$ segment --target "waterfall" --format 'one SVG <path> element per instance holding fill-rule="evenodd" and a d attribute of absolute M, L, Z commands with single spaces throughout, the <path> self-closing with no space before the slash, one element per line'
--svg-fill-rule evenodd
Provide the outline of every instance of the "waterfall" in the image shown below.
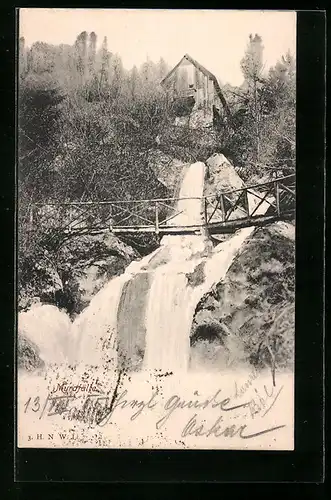
<path fill-rule="evenodd" d="M 186 372 L 189 366 L 190 338 L 190 331 L 196 306 L 201 298 L 217 283 L 225 278 L 226 273 L 244 242 L 254 231 L 254 226 L 240 230 L 228 240 L 216 246 L 211 254 L 203 258 L 194 256 L 199 254 L 203 240 L 203 236 L 183 237 L 185 239 L 178 241 L 178 237 L 168 236 L 164 244 L 172 245 L 172 250 L 180 248 L 179 244 L 185 241 L 189 249 L 191 246 L 191 255 L 183 254 L 187 258 L 178 265 L 178 261 L 169 263 L 162 268 L 155 271 L 153 280 L 148 299 L 146 323 L 146 348 L 144 362 L 144 368 L 165 371 Z M 203 263 L 203 281 L 196 286 L 191 286 L 188 281 L 187 274 Z M 257 204 L 260 199 L 249 193 L 248 202 L 251 211 Z M 188 221 L 190 225 L 196 223 L 198 201 L 193 200 L 197 203 L 192 212 L 194 219 Z M 263 202 L 256 213 L 264 213 L 269 206 L 268 202 Z M 183 179 L 183 190 L 189 189 Z M 194 190 L 195 185 L 190 184 Z"/>
<path fill-rule="evenodd" d="M 170 260 L 163 266 L 154 271 L 152 282 L 147 299 L 148 303 L 146 310 L 146 347 L 144 359 L 144 368 L 164 371 L 184 371 L 188 368 L 190 343 L 189 335 L 191 326 L 189 305 L 192 300 L 192 289 L 188 285 L 186 274 L 193 270 L 193 256 L 206 250 L 207 240 L 202 234 L 191 236 L 165 236 L 161 241 L 161 248 L 167 249 Z M 197 225 L 202 223 L 202 199 L 204 183 L 205 166 L 201 161 L 190 166 L 183 180 L 176 209 L 179 214 L 169 221 L 169 225 Z"/>
<path fill-rule="evenodd" d="M 194 235 L 168 235 L 163 237 L 157 250 L 138 261 L 132 262 L 122 275 L 114 278 L 95 295 L 86 309 L 78 316 L 70 327 L 64 314 L 59 311 L 59 323 L 55 329 L 51 326 L 49 335 L 35 327 L 37 334 L 29 335 L 40 346 L 45 361 L 55 361 L 76 364 L 99 366 L 115 371 L 121 367 L 168 372 L 186 372 L 189 366 L 190 350 L 190 332 L 195 309 L 202 296 L 225 277 L 226 273 L 244 242 L 256 228 L 250 227 L 237 231 L 232 237 L 212 248 L 209 240 L 203 233 Z M 198 162 L 190 165 L 182 182 L 175 216 L 167 222 L 170 226 L 199 225 L 203 222 L 202 201 L 205 171 L 204 163 Z M 19 325 L 26 329 L 26 321 L 36 313 L 29 312 L 19 318 Z M 248 201 L 251 209 L 261 200 L 253 194 L 248 194 Z M 264 201 L 256 212 L 262 214 L 270 205 Z"/>

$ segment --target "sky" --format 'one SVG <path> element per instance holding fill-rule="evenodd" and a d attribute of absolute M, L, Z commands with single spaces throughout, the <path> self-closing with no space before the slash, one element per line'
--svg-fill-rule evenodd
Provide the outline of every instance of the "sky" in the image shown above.
<path fill-rule="evenodd" d="M 244 54 L 250 34 L 258 33 L 263 39 L 265 70 L 274 65 L 280 57 L 290 50 L 294 56 L 296 52 L 296 13 L 292 11 L 246 11 L 224 10 L 156 10 L 131 9 L 28 9 L 19 9 L 19 36 L 23 36 L 28 47 L 37 40 L 52 44 L 66 43 L 72 45 L 80 31 L 96 32 L 99 45 L 107 35 L 109 51 L 120 54 L 125 69 L 131 69 L 133 65 L 139 66 L 148 58 L 155 62 L 162 56 L 170 66 L 174 66 L 186 52 L 216 75 L 221 84 L 241 85 L 243 79 L 240 68 L 240 61 Z"/>

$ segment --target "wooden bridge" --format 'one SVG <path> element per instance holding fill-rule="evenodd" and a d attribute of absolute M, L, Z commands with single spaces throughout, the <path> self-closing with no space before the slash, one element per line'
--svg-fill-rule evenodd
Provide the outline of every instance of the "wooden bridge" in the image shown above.
<path fill-rule="evenodd" d="M 293 219 L 295 211 L 295 174 L 234 190 L 224 191 L 201 198 L 170 198 L 138 200 L 70 202 L 64 203 L 34 204 L 30 213 L 30 223 L 32 227 L 36 218 L 49 229 L 59 229 L 69 234 L 92 234 L 109 231 L 115 234 L 132 233 L 153 233 L 157 235 L 176 234 L 198 234 L 205 230 L 210 234 L 230 233 L 244 227 L 262 225 L 279 220 Z M 201 200 L 201 223 L 193 225 L 186 224 L 183 220 L 183 211 L 188 210 L 189 202 L 196 200 Z M 258 211 L 262 204 L 267 204 L 267 208 L 262 214 Z M 254 204 L 250 203 L 251 198 L 255 200 Z"/>

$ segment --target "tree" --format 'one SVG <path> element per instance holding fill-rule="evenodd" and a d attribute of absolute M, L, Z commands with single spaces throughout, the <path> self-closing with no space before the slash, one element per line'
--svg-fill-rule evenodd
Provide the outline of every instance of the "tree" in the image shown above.
<path fill-rule="evenodd" d="M 52 190 L 52 182 L 48 182 L 52 172 L 51 164 L 54 157 L 56 156 L 57 146 L 55 139 L 59 124 L 60 111 L 59 106 L 64 97 L 61 93 L 59 89 L 50 78 L 37 79 L 30 76 L 20 85 L 19 100 L 19 171 L 20 181 L 23 187 L 30 192 L 34 191 L 34 196 L 45 199 Z"/>
<path fill-rule="evenodd" d="M 148 56 L 146 60 L 141 66 L 140 71 L 140 76 L 143 88 L 149 93 L 151 88 L 155 88 L 155 84 L 159 84 L 158 83 L 157 69 L 152 61 Z"/>
<path fill-rule="evenodd" d="M 103 40 L 99 55 L 101 63 L 100 75 L 99 82 L 99 91 L 100 95 L 105 95 L 109 93 L 110 79 L 110 65 L 111 55 L 108 49 L 108 43 L 106 35 Z"/>
<path fill-rule="evenodd" d="M 96 54 L 96 34 L 83 32 L 77 38 L 73 45 L 51 46 L 47 44 L 34 44 L 31 51 L 27 51 L 27 76 L 20 86 L 19 105 L 19 241 L 20 253 L 19 260 L 20 288 L 26 291 L 25 295 L 36 294 L 42 298 L 40 291 L 52 282 L 53 270 L 58 274 L 65 263 L 60 248 L 72 237 L 62 230 L 67 221 L 64 210 L 58 208 L 39 219 L 34 218 L 32 226 L 29 218 L 32 202 L 58 202 L 112 199 L 127 199 L 169 196 L 168 189 L 159 182 L 148 162 L 148 152 L 155 144 L 155 138 L 165 116 L 162 100 L 154 83 L 159 80 L 153 72 L 145 91 L 136 67 L 128 75 L 124 70 L 120 56 L 109 53 L 106 38 Z M 146 251 L 151 248 L 151 238 L 143 236 L 133 240 L 137 243 L 137 247 Z M 104 214 L 100 206 L 100 218 Z M 21 41 L 21 55 L 24 46 Z M 37 269 L 46 270 L 41 274 Z"/>
<path fill-rule="evenodd" d="M 45 73 L 52 73 L 54 69 L 55 65 L 55 60 L 57 51 L 56 47 L 43 42 L 35 42 L 31 47 L 29 57 L 29 72 L 33 72 L 39 75 L 43 75 Z"/>
<path fill-rule="evenodd" d="M 243 75 L 245 79 L 244 86 L 248 98 L 247 103 L 249 107 L 250 116 L 254 124 L 256 148 L 255 161 L 256 167 L 259 163 L 260 149 L 260 118 L 261 108 L 260 110 L 258 91 L 259 87 L 262 82 L 263 58 L 263 51 L 262 38 L 256 33 L 254 37 L 250 34 L 248 43 L 245 54 L 240 63 Z"/>
<path fill-rule="evenodd" d="M 76 63 L 78 72 L 80 75 L 82 84 L 86 83 L 88 67 L 87 54 L 87 43 L 88 35 L 86 31 L 80 33 L 77 38 L 75 43 L 76 55 Z"/>
<path fill-rule="evenodd" d="M 141 84 L 139 75 L 138 70 L 136 66 L 134 66 L 130 72 L 128 76 L 128 86 L 130 94 L 130 98 L 134 101 L 137 98 L 140 91 Z"/>
<path fill-rule="evenodd" d="M 89 36 L 88 54 L 88 58 L 89 76 L 92 79 L 95 73 L 96 59 L 96 51 L 97 37 L 95 33 L 91 32 Z"/>
<path fill-rule="evenodd" d="M 251 35 L 247 49 L 241 62 L 242 69 L 245 80 L 241 87 L 226 86 L 225 91 L 232 115 L 231 119 L 232 127 L 224 131 L 219 140 L 221 149 L 237 166 L 242 167 L 241 174 L 245 181 L 255 181 L 276 172 L 280 175 L 285 175 L 293 172 L 295 156 L 295 132 L 296 82 L 295 59 L 289 52 L 280 58 L 266 75 L 263 70 L 263 49 L 261 37 Z"/>
<path fill-rule="evenodd" d="M 253 39 L 252 33 L 249 36 L 249 42 L 247 46 L 245 54 L 240 63 L 241 69 L 248 86 L 250 86 L 256 82 L 260 79 L 263 67 L 263 51 L 262 38 L 256 33 Z"/>
<path fill-rule="evenodd" d="M 111 70 L 110 68 L 111 76 L 111 95 L 113 100 L 117 100 L 120 94 L 122 86 L 124 82 L 124 72 L 122 60 L 118 54 L 113 54 L 111 61 Z"/>
<path fill-rule="evenodd" d="M 18 239 L 19 245 L 18 268 L 20 286 L 28 290 L 33 287 L 37 276 L 44 285 L 48 279 L 46 270 L 37 270 L 36 266 L 38 261 L 44 253 L 42 243 L 44 235 L 43 229 L 40 224 L 31 224 L 32 202 L 45 201 L 58 194 L 54 189 L 56 173 L 53 168 L 54 162 L 59 150 L 59 145 L 56 140 L 59 124 L 60 110 L 59 105 L 64 99 L 59 89 L 49 77 L 31 74 L 27 76 L 20 85 L 19 92 L 19 108 L 18 131 L 19 135 L 18 154 L 18 181 L 19 199 L 18 222 Z"/>
<path fill-rule="evenodd" d="M 287 51 L 287 55 L 281 57 L 274 67 L 270 68 L 268 78 L 263 88 L 264 92 L 264 100 L 268 110 L 267 131 L 269 139 L 273 146 L 273 154 L 276 161 L 276 167 L 282 170 L 284 174 L 293 172 L 295 156 L 295 143 L 296 121 L 295 111 L 296 107 L 296 78 L 295 59 L 291 53 Z"/>

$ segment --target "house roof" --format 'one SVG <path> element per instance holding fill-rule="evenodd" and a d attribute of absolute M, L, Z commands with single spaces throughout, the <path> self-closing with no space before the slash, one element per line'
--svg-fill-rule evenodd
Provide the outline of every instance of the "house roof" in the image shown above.
<path fill-rule="evenodd" d="M 173 69 L 165 76 L 161 82 L 161 85 L 165 83 L 165 82 L 176 70 L 184 60 L 188 60 L 190 62 L 198 69 L 204 74 L 212 80 L 213 80 L 216 85 L 218 85 L 218 83 L 217 79 L 214 74 L 213 74 L 202 65 L 194 59 L 188 54 L 185 54 L 183 57 Z"/>

